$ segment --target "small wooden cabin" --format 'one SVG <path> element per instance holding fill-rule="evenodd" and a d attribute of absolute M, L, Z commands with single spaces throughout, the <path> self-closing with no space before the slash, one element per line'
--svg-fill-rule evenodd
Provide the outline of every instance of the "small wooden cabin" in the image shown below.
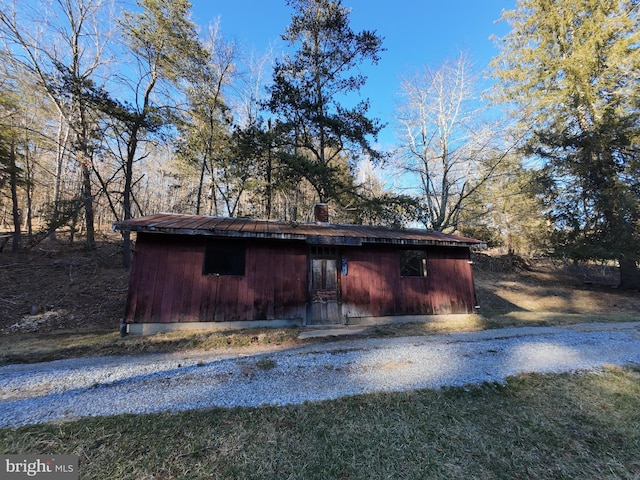
<path fill-rule="evenodd" d="M 190 328 L 226 328 L 240 326 L 266 326 L 383 323 L 418 320 L 441 314 L 466 314 L 476 312 L 476 299 L 469 248 L 482 243 L 477 240 L 420 229 L 395 229 L 383 227 L 329 224 L 325 222 L 298 224 L 275 221 L 168 214 L 160 214 L 114 223 L 115 229 L 137 232 L 124 321 L 132 334 Z"/>

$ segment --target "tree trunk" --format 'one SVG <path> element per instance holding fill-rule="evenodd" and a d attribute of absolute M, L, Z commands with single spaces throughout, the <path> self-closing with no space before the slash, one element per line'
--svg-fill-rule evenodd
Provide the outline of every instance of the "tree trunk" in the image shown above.
<path fill-rule="evenodd" d="M 132 131 L 127 151 L 127 158 L 125 164 L 125 181 L 123 193 L 123 219 L 126 220 L 132 218 L 131 198 L 132 194 L 133 166 L 137 148 L 137 141 L 139 129 L 139 124 L 135 124 Z M 123 231 L 123 267 L 129 269 L 132 263 L 131 254 L 131 242 L 130 231 Z"/>
<path fill-rule="evenodd" d="M 620 283 L 619 287 L 623 289 L 636 290 L 640 290 L 640 270 L 638 267 L 637 259 L 623 255 L 619 258 L 620 274 Z"/>
<path fill-rule="evenodd" d="M 12 202 L 12 213 L 14 228 L 12 240 L 12 252 L 15 253 L 19 251 L 21 238 L 21 232 L 20 223 L 21 225 L 17 191 L 18 179 L 18 170 L 16 162 L 16 158 L 15 147 L 12 142 L 10 149 L 9 158 L 10 185 Z"/>
<path fill-rule="evenodd" d="M 271 220 L 272 202 L 272 153 L 271 138 L 269 135 L 268 159 L 266 175 L 266 183 L 267 181 L 266 190 L 267 201 L 266 208 L 266 218 Z M 268 133 L 271 135 L 271 132 Z"/>
<path fill-rule="evenodd" d="M 196 215 L 200 215 L 201 211 L 202 198 L 203 190 L 204 179 L 206 168 L 206 159 L 203 159 L 201 167 L 197 193 L 196 204 Z"/>
<path fill-rule="evenodd" d="M 131 240 L 130 231 L 126 230 L 122 232 L 123 238 L 122 255 L 123 253 L 123 267 L 128 270 L 131 266 L 132 261 L 131 254 Z M 127 220 L 131 218 L 131 183 L 130 176 L 128 173 L 126 176 L 124 196 L 123 200 L 124 214 L 124 220 Z"/>
<path fill-rule="evenodd" d="M 55 240 L 56 238 L 56 234 L 55 225 L 57 225 L 60 207 L 62 184 L 62 175 L 64 163 L 65 153 L 67 146 L 70 131 L 69 127 L 65 124 L 65 117 L 61 111 L 59 114 L 59 120 L 56 147 L 56 167 L 54 181 L 53 204 L 53 210 L 51 220 L 51 224 L 53 227 L 49 233 L 50 239 Z"/>
<path fill-rule="evenodd" d="M 25 191 L 26 195 L 26 225 L 28 242 L 31 243 L 33 240 L 34 235 L 33 234 L 33 187 L 34 183 L 32 177 L 34 172 L 29 172 Z"/>
<path fill-rule="evenodd" d="M 95 239 L 94 216 L 90 170 L 89 165 L 83 162 L 81 167 L 82 175 L 82 197 L 85 214 L 86 238 L 86 247 L 89 249 L 95 249 Z"/>

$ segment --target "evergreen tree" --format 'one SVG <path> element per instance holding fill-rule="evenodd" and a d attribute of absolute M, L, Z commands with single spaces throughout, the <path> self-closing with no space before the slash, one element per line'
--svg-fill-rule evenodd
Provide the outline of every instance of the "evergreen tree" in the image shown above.
<path fill-rule="evenodd" d="M 468 206 L 462 213 L 460 223 L 460 234 L 481 239 L 490 247 L 501 247 L 511 254 L 547 254 L 549 250 L 550 233 L 545 214 L 543 188 L 537 171 L 526 168 L 520 163 L 521 159 L 517 156 L 510 155 L 502 162 L 489 179 L 478 188 L 470 198 Z"/>
<path fill-rule="evenodd" d="M 17 110 L 16 106 L 18 99 L 3 92 L 0 95 L 0 117 L 2 120 L 0 123 L 0 205 L 4 202 L 2 197 L 6 196 L 9 199 L 11 206 L 13 226 L 12 243 L 12 251 L 15 252 L 19 251 L 21 240 L 21 228 L 20 207 L 18 195 L 18 189 L 23 183 L 24 172 L 18 160 L 16 133 L 13 123 L 13 118 Z"/>
<path fill-rule="evenodd" d="M 557 251 L 578 258 L 619 258 L 622 264 L 634 266 L 640 254 L 639 229 L 638 163 L 640 123 L 640 14 L 640 4 L 635 0 L 518 0 L 516 9 L 503 14 L 513 29 L 502 41 L 502 51 L 493 63 L 499 83 L 500 99 L 515 105 L 523 128 L 528 130 L 524 152 L 543 160 L 547 183 L 554 202 L 550 211 L 557 228 Z M 625 268 L 620 282 L 624 286 L 640 287 L 640 277 L 627 277 Z"/>
<path fill-rule="evenodd" d="M 186 90 L 188 107 L 180 124 L 181 133 L 179 155 L 185 164 L 198 172 L 199 178 L 195 200 L 195 213 L 200 214 L 205 211 L 207 196 L 212 200 L 208 209 L 208 214 L 218 214 L 216 190 L 218 183 L 217 173 L 219 166 L 223 171 L 232 160 L 228 155 L 231 124 L 231 111 L 225 100 L 225 90 L 230 84 L 235 72 L 235 45 L 224 42 L 217 25 L 210 25 L 208 37 L 203 46 L 206 54 L 200 61 L 194 63 L 194 67 L 187 77 L 187 86 Z M 209 196 L 204 190 L 208 186 Z"/>
<path fill-rule="evenodd" d="M 367 80 L 363 75 L 349 73 L 363 61 L 378 62 L 382 39 L 371 31 L 353 32 L 349 25 L 349 11 L 337 0 L 287 0 L 294 10 L 291 23 L 282 38 L 298 48 L 292 55 L 276 62 L 267 107 L 277 118 L 280 158 L 290 169 L 292 174 L 306 179 L 313 185 L 321 202 L 327 202 L 354 188 L 348 171 L 346 177 L 340 160 L 348 156 L 351 171 L 361 154 L 373 160 L 380 160 L 383 156 L 370 145 L 370 137 L 375 138 L 382 127 L 378 121 L 367 117 L 369 102 L 364 100 L 349 108 L 340 103 L 350 94 L 357 93 Z"/>
<path fill-rule="evenodd" d="M 162 125 L 170 122 L 168 111 L 171 105 L 159 105 L 153 95 L 163 81 L 175 85 L 188 76 L 195 67 L 206 63 L 208 56 L 198 39 L 196 27 L 189 18 L 191 6 L 189 0 L 137 0 L 138 5 L 143 10 L 139 13 L 125 12 L 121 27 L 128 46 L 140 66 L 140 80 L 136 80 L 135 102 L 119 109 L 112 110 L 111 115 L 121 123 L 115 127 L 120 141 L 125 145 L 121 156 L 124 179 L 122 198 L 124 220 L 132 218 L 132 192 L 134 163 L 140 159 L 140 144 L 146 140 L 148 134 L 158 130 Z M 123 264 L 127 269 L 131 264 L 130 242 L 130 232 L 123 232 Z M 143 84 L 145 88 L 137 88 Z"/>

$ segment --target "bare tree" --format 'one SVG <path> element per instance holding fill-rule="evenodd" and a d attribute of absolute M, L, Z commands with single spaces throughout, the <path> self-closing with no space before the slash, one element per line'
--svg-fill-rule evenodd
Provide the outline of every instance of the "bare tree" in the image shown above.
<path fill-rule="evenodd" d="M 237 117 L 236 122 L 243 127 L 254 125 L 259 121 L 259 117 L 264 105 L 268 98 L 266 88 L 267 83 L 270 79 L 267 74 L 269 73 L 268 68 L 272 68 L 274 59 L 273 47 L 271 47 L 263 55 L 251 54 L 245 63 L 246 70 L 237 76 L 237 88 L 238 94 L 231 100 L 235 102 L 232 107 Z"/>
<path fill-rule="evenodd" d="M 111 0 L 56 0 L 52 3 L 42 1 L 30 8 L 21 2 L 8 3 L 3 1 L 0 5 L 0 27 L 13 60 L 33 78 L 55 105 L 61 118 L 66 122 L 71 134 L 71 152 L 81 172 L 81 196 L 85 215 L 86 243 L 89 248 L 93 248 L 95 244 L 94 217 L 92 185 L 92 165 L 97 141 L 93 108 L 87 94 L 98 83 L 100 70 L 104 67 L 107 60 L 105 52 L 107 42 L 111 35 L 105 27 L 104 16 L 110 14 Z M 59 137 L 64 138 L 64 126 Z"/>
<path fill-rule="evenodd" d="M 426 68 L 411 78 L 402 81 L 401 91 L 405 99 L 398 112 L 398 120 L 401 127 L 401 164 L 404 171 L 416 176 L 419 183 L 419 198 L 421 202 L 421 220 L 427 228 L 439 231 L 453 231 L 457 229 L 460 215 L 471 196 L 494 173 L 496 166 L 505 157 L 495 146 L 496 140 L 495 127 L 483 121 L 481 108 L 476 90 L 478 85 L 470 61 L 464 53 L 455 60 L 449 60 L 436 69 Z"/>

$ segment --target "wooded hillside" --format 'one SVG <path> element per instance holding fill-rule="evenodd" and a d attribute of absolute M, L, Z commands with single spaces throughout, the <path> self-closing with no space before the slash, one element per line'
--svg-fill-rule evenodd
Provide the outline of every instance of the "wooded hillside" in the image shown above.
<path fill-rule="evenodd" d="M 386 54 L 385 41 L 374 25 L 354 30 L 347 0 L 290 0 L 290 23 L 281 34 L 287 49 L 250 61 L 239 45 L 223 37 L 217 21 L 205 26 L 194 24 L 189 0 L 68 0 L 43 1 L 1 0 L 0 125 L 0 246 L 16 252 L 36 248 L 44 238 L 67 232 L 91 249 L 114 221 L 160 212 L 277 219 L 292 222 L 311 221 L 314 203 L 329 202 L 331 221 L 342 223 L 415 226 L 476 237 L 508 253 L 549 255 L 570 261 L 619 261 L 622 287 L 639 289 L 640 227 L 640 7 L 636 1 L 573 0 L 551 4 L 543 0 L 520 0 L 502 16 L 510 31 L 496 42 L 500 49 L 487 71 L 492 80 L 489 92 L 470 56 L 463 53 L 438 65 L 423 65 L 403 77 L 398 89 L 380 94 L 401 96 L 395 118 L 375 118 L 369 99 L 360 95 L 367 82 L 362 67 L 375 68 Z M 380 145 L 379 134 L 389 124 L 396 130 L 393 145 Z M 130 266 L 131 238 L 122 234 L 122 264 Z"/>

